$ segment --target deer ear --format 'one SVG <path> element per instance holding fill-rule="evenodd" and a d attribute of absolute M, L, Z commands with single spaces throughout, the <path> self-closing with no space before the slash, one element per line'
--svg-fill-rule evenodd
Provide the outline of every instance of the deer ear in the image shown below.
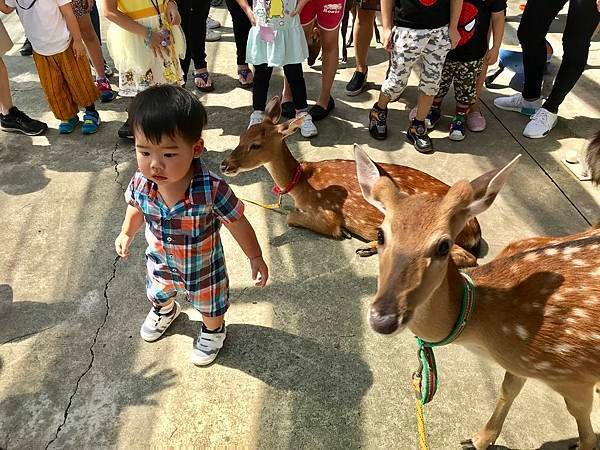
<path fill-rule="evenodd" d="M 304 116 L 301 116 L 294 119 L 289 120 L 281 124 L 277 125 L 277 129 L 279 133 L 285 137 L 289 136 L 295 133 L 302 125 L 304 121 Z"/>
<path fill-rule="evenodd" d="M 281 104 L 279 96 L 274 96 L 269 102 L 266 107 L 265 112 L 265 120 L 270 120 L 274 124 L 278 124 L 281 114 Z"/>
<path fill-rule="evenodd" d="M 385 207 L 380 201 L 374 198 L 373 192 L 375 184 L 380 180 L 381 176 L 377 167 L 373 161 L 369 157 L 364 149 L 359 145 L 355 143 L 354 148 L 357 175 L 360 188 L 364 198 L 383 213 L 385 214 Z"/>
<path fill-rule="evenodd" d="M 468 216 L 472 217 L 481 213 L 489 208 L 497 196 L 499 192 L 505 183 L 510 173 L 521 156 L 519 153 L 515 158 L 502 168 L 490 171 L 471 181 L 471 185 L 473 192 L 473 200 L 468 204 L 467 209 Z"/>

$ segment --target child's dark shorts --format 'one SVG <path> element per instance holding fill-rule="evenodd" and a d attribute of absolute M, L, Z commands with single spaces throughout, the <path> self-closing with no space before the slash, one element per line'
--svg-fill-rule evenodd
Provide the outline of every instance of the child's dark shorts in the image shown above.
<path fill-rule="evenodd" d="M 453 83 L 454 87 L 455 97 L 456 102 L 466 105 L 470 105 L 475 103 L 477 99 L 477 94 L 476 90 L 477 82 L 479 76 L 482 68 L 482 59 L 465 62 L 453 61 L 446 59 L 442 72 L 441 80 L 439 90 L 436 97 L 445 97 Z"/>

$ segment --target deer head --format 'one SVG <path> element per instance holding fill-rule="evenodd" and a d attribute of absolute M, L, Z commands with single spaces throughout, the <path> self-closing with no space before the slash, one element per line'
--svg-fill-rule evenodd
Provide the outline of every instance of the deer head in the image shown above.
<path fill-rule="evenodd" d="M 444 197 L 440 198 L 426 193 L 409 195 L 400 191 L 393 181 L 379 170 L 360 147 L 355 146 L 355 155 L 358 178 L 363 195 L 367 201 L 382 211 L 385 217 L 378 234 L 379 273 L 377 293 L 370 308 L 369 321 L 375 331 L 385 334 L 393 333 L 408 324 L 417 308 L 428 301 L 445 280 L 449 264 L 453 264 L 449 254 L 456 238 L 469 218 L 481 213 L 489 207 L 499 192 L 518 157 L 503 168 L 489 172 L 470 182 L 464 180 L 456 182 Z"/>
<path fill-rule="evenodd" d="M 269 163 L 280 156 L 283 149 L 285 138 L 298 130 L 302 124 L 304 119 L 300 117 L 278 124 L 281 113 L 281 105 L 279 97 L 274 97 L 267 105 L 262 123 L 256 124 L 246 130 L 240 137 L 239 144 L 221 164 L 221 171 L 228 176 L 234 176 L 243 171 L 249 171 Z"/>

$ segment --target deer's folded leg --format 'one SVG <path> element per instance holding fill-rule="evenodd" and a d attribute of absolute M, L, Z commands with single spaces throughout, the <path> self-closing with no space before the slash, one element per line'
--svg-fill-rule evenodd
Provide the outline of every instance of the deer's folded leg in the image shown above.
<path fill-rule="evenodd" d="M 477 266 L 477 258 L 473 255 L 458 245 L 454 245 L 451 250 L 450 255 L 452 259 L 456 266 L 460 268 L 463 267 L 473 267 Z"/>
<path fill-rule="evenodd" d="M 287 224 L 290 226 L 299 227 L 309 229 L 318 233 L 338 239 L 345 239 L 342 230 L 342 218 L 338 215 L 331 211 L 324 210 L 317 213 L 310 211 L 304 211 L 296 210 L 289 213 L 287 217 Z"/>
<path fill-rule="evenodd" d="M 377 246 L 377 241 L 372 241 L 368 243 L 366 247 L 361 247 L 356 250 L 356 254 L 361 257 L 369 257 L 377 254 L 378 253 Z"/>

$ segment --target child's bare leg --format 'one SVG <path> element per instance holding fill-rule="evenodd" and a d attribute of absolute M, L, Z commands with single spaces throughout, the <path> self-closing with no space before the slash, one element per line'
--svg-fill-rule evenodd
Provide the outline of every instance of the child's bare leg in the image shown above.
<path fill-rule="evenodd" d="M 0 57 L 0 113 L 7 115 L 12 107 L 13 106 L 10 88 L 7 70 L 4 61 Z"/>
<path fill-rule="evenodd" d="M 203 322 L 205 326 L 208 330 L 216 330 L 220 328 L 224 321 L 224 315 L 213 317 L 202 315 Z"/>
<path fill-rule="evenodd" d="M 415 119 L 419 121 L 425 121 L 428 114 L 433 103 L 434 96 L 425 94 L 421 91 L 419 91 L 418 96 L 417 107 L 417 111 Z"/>
<path fill-rule="evenodd" d="M 83 40 L 93 65 L 98 78 L 105 78 L 104 61 L 99 41 L 92 24 L 91 19 L 89 14 L 84 14 L 86 15 L 77 18 L 78 24 L 80 28 Z"/>

